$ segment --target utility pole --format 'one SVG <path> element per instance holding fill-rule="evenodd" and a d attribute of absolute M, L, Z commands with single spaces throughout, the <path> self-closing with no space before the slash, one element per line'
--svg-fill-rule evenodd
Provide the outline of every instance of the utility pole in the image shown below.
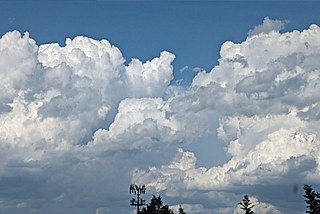
<path fill-rule="evenodd" d="M 140 212 L 140 208 L 138 207 L 146 205 L 145 204 L 145 200 L 144 200 L 141 198 L 140 197 L 141 194 L 145 194 L 146 189 L 145 185 L 140 186 L 133 184 L 131 184 L 129 190 L 131 195 L 132 193 L 136 195 L 137 195 L 137 200 L 134 198 L 133 197 L 130 201 L 130 205 L 132 206 L 136 206 L 137 208 L 137 214 L 141 213 Z"/>

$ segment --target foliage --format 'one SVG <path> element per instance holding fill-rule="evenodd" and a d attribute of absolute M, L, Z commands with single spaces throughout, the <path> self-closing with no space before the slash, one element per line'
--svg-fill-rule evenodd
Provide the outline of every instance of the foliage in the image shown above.
<path fill-rule="evenodd" d="M 186 213 L 181 206 L 180 204 L 179 209 L 179 214 L 186 214 Z"/>
<path fill-rule="evenodd" d="M 149 205 L 148 203 L 146 209 L 145 207 L 139 212 L 142 214 L 173 214 L 173 212 L 169 207 L 168 205 L 163 205 L 162 197 L 159 195 L 157 198 L 154 194 L 153 197 Z"/>
<path fill-rule="evenodd" d="M 249 200 L 248 195 L 245 195 L 241 203 L 240 201 L 239 204 L 241 205 L 241 209 L 245 211 L 245 214 L 253 214 L 253 211 L 251 209 L 255 206 L 250 202 L 250 198 Z"/>
<path fill-rule="evenodd" d="M 304 186 L 303 188 L 305 191 L 304 197 L 306 198 L 305 202 L 307 203 L 307 208 L 310 209 L 306 211 L 306 213 L 315 214 L 320 214 L 320 202 L 319 197 L 320 199 L 320 195 L 319 193 L 314 191 L 312 187 L 312 185 L 304 184 Z"/>

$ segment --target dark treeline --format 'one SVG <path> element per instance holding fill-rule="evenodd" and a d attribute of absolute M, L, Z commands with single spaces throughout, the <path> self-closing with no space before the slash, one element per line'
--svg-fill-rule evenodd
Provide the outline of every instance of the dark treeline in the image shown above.
<path fill-rule="evenodd" d="M 319 192 L 314 191 L 312 187 L 312 185 L 304 184 L 303 189 L 305 190 L 305 194 L 303 196 L 307 199 L 303 200 L 305 201 L 307 205 L 307 209 L 306 213 L 313 214 L 320 214 L 320 196 Z M 252 205 L 248 196 L 249 195 L 245 195 L 242 201 L 243 202 L 238 203 L 241 205 L 241 209 L 245 211 L 245 214 L 253 214 L 252 207 L 253 209 L 254 205 Z"/>
<path fill-rule="evenodd" d="M 139 212 L 142 214 L 174 214 L 174 212 L 170 209 L 168 205 L 164 205 L 162 199 L 163 198 L 159 195 L 157 198 L 154 194 L 152 199 L 150 203 Z M 180 204 L 179 210 L 179 214 L 186 214 Z"/>
<path fill-rule="evenodd" d="M 312 185 L 304 184 L 303 187 L 305 194 L 303 195 L 305 198 L 304 202 L 305 201 L 307 205 L 306 207 L 307 209 L 306 213 L 313 214 L 320 214 L 320 193 L 313 190 L 313 189 Z M 169 207 L 167 204 L 165 206 L 160 195 L 156 197 L 154 194 L 153 196 L 150 203 L 139 212 L 141 214 L 174 214 L 174 213 Z M 241 202 L 237 203 L 241 205 L 240 209 L 244 210 L 244 214 L 253 214 L 255 213 L 251 210 L 254 206 L 250 201 L 249 197 L 248 195 L 244 195 L 244 197 Z M 178 214 L 186 214 L 186 213 L 180 204 Z"/>

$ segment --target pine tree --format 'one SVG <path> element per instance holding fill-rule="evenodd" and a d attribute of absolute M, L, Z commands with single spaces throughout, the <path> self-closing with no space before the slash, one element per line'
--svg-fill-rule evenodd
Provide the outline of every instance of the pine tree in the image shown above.
<path fill-rule="evenodd" d="M 157 198 L 154 194 L 153 197 L 149 205 L 148 203 L 146 209 L 145 207 L 139 212 L 142 214 L 173 214 L 173 212 L 169 207 L 168 205 L 163 205 L 162 197 L 159 195 Z"/>
<path fill-rule="evenodd" d="M 179 207 L 179 214 L 186 214 L 186 213 L 183 209 L 181 205 Z"/>
<path fill-rule="evenodd" d="M 253 214 L 253 211 L 251 209 L 255 206 L 250 202 L 250 198 L 249 200 L 248 195 L 245 195 L 241 203 L 240 201 L 239 204 L 241 205 L 241 209 L 245 211 L 245 214 Z"/>
<path fill-rule="evenodd" d="M 306 213 L 315 214 L 320 214 L 320 202 L 319 197 L 320 199 L 320 195 L 319 193 L 314 191 L 312 187 L 312 185 L 304 184 L 303 190 L 304 188 L 305 192 L 305 195 L 303 196 L 307 199 L 305 201 L 307 204 L 307 208 L 310 209 L 306 211 Z"/>

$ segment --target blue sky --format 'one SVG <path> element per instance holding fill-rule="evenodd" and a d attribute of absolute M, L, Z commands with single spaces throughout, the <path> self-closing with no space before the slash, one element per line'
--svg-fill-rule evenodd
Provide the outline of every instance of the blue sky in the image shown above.
<path fill-rule="evenodd" d="M 0 127 L 1 160 L 0 171 L 0 210 L 7 214 L 24 213 L 130 213 L 128 188 L 131 183 L 146 184 L 148 188 L 146 197 L 147 201 L 154 194 L 161 194 L 173 210 L 182 205 L 188 213 L 241 213 L 237 204 L 246 193 L 256 205 L 255 213 L 304 213 L 305 207 L 302 196 L 302 183 L 312 183 L 319 192 L 320 162 L 319 115 L 320 97 L 319 90 L 320 22 L 318 13 L 320 5 L 317 1 L 44 1 L 0 1 L 0 92 L 0 114 L 2 123 Z M 291 192 L 294 185 L 300 185 L 297 195 Z"/>

